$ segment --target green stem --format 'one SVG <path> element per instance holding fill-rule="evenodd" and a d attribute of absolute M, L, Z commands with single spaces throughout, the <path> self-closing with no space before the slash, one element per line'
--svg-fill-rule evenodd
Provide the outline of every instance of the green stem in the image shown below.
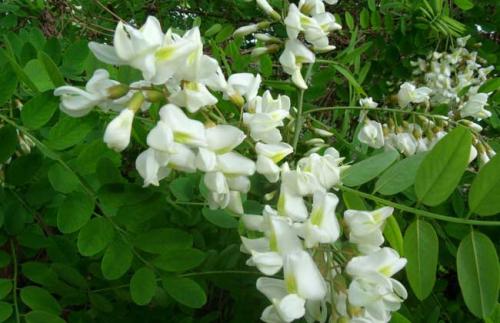
<path fill-rule="evenodd" d="M 13 291 L 12 289 L 13 297 L 13 304 L 15 313 L 16 323 L 20 323 L 20 316 L 18 303 L 17 294 L 18 269 L 18 265 L 15 247 L 13 240 L 10 240 L 11 251 L 13 262 L 13 268 L 14 272 L 13 275 Z"/>
<path fill-rule="evenodd" d="M 183 278 L 188 277 L 192 277 L 210 275 L 219 275 L 234 274 L 239 275 L 237 274 L 244 275 L 261 275 L 261 273 L 259 272 L 247 271 L 227 270 L 229 271 L 213 271 L 197 272 L 189 273 L 178 275 L 178 277 L 182 277 Z M 120 285 L 109 287 L 93 290 L 89 291 L 92 293 L 96 293 L 109 291 L 123 288 L 127 288 L 131 285 L 129 284 L 124 284 Z M 157 282 L 161 281 L 161 278 L 157 278 Z"/>
<path fill-rule="evenodd" d="M 296 151 L 303 123 L 303 115 L 302 117 L 303 107 L 304 95 L 305 89 L 300 89 L 298 96 L 297 111 L 297 113 L 295 117 L 295 124 L 293 142 L 293 150 Z M 305 82 L 307 83 L 311 75 L 314 64 L 314 63 L 310 64 L 309 65 L 306 73 Z"/>
<path fill-rule="evenodd" d="M 483 226 L 500 226 L 500 221 L 490 221 L 472 220 L 447 216 L 430 212 L 394 202 L 366 193 L 350 188 L 341 185 L 340 190 L 353 193 L 357 195 L 374 201 L 378 203 L 396 208 L 400 210 L 408 212 L 417 215 L 442 221 L 463 224 Z"/>

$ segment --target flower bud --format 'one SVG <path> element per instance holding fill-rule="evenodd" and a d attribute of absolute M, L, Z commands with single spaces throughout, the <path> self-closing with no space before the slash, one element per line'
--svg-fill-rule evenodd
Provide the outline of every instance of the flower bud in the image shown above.
<path fill-rule="evenodd" d="M 267 43 L 282 43 L 282 42 L 279 38 L 269 35 L 270 34 L 257 33 L 256 35 L 255 33 L 255 38 L 260 41 Z"/>
<path fill-rule="evenodd" d="M 259 26 L 256 24 L 253 24 L 249 25 L 240 27 L 234 31 L 233 36 L 234 37 L 243 37 L 247 35 L 251 34 L 255 32 L 259 29 Z"/>
<path fill-rule="evenodd" d="M 154 103 L 159 103 L 163 101 L 164 97 L 162 92 L 157 90 L 148 90 L 144 91 L 145 96 L 148 101 Z"/>
<path fill-rule="evenodd" d="M 120 98 L 126 95 L 129 91 L 129 86 L 126 84 L 119 84 L 112 86 L 107 89 L 108 94 L 108 98 L 113 100 L 116 99 Z"/>
<path fill-rule="evenodd" d="M 257 0 L 257 5 L 268 15 L 275 20 L 280 20 L 281 18 L 281 17 L 272 7 L 267 1 L 268 0 Z"/>
<path fill-rule="evenodd" d="M 326 130 L 317 128 L 312 128 L 313 132 L 319 136 L 322 137 L 330 137 L 334 134 Z"/>

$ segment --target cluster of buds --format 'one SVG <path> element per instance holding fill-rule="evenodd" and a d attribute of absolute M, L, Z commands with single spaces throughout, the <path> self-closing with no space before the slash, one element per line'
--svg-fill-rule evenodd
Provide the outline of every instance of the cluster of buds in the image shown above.
<path fill-rule="evenodd" d="M 279 59 L 285 73 L 291 76 L 291 78 L 295 85 L 302 89 L 306 89 L 307 85 L 301 72 L 302 64 L 310 64 L 315 62 L 315 53 L 323 53 L 335 49 L 335 46 L 329 44 L 329 34 L 333 31 L 341 29 L 334 16 L 330 13 L 326 11 L 324 2 L 331 5 L 336 4 L 338 0 L 300 0 L 298 4 L 291 3 L 288 8 L 287 16 L 283 18 L 266 0 L 257 0 L 258 6 L 275 22 L 283 23 L 286 28 L 288 38 L 284 40 L 278 38 L 270 35 L 261 33 L 255 34 L 255 38 L 265 43 L 266 47 L 257 47 L 252 50 L 252 56 L 258 56 L 267 53 L 275 53 L 284 47 Z M 262 29 L 269 27 L 272 23 L 268 21 L 264 21 L 260 23 L 241 27 L 235 31 L 234 36 L 243 36 L 254 33 Z"/>
<path fill-rule="evenodd" d="M 412 82 L 405 82 L 401 85 L 396 97 L 400 108 L 419 112 L 432 113 L 433 109 L 444 104 L 449 107 L 448 116 L 435 115 L 432 121 L 420 114 L 413 122 L 403 120 L 398 126 L 395 120 L 390 118 L 384 123 L 369 119 L 367 115 L 370 110 L 374 110 L 379 105 L 370 98 L 360 99 L 360 105 L 367 110 L 362 111 L 360 120 L 364 123 L 358 135 L 358 139 L 363 143 L 373 148 L 395 149 L 407 156 L 426 151 L 430 149 L 448 132 L 450 128 L 458 123 L 470 127 L 475 136 L 470 155 L 470 163 L 479 156 L 479 164 L 484 165 L 496 154 L 488 144 L 481 140 L 479 134 L 483 129 L 477 122 L 491 116 L 491 112 L 486 109 L 489 93 L 478 93 L 479 88 L 488 80 L 487 75 L 492 71 L 493 67 L 483 67 L 476 61 L 481 61 L 476 52 L 469 52 L 465 47 L 468 37 L 457 39 L 457 47 L 448 52 L 439 53 L 435 52 L 429 55 L 426 60 L 420 59 L 412 64 L 417 67 L 414 72 L 416 79 Z M 465 119 L 469 117 L 473 118 L 475 122 Z"/>

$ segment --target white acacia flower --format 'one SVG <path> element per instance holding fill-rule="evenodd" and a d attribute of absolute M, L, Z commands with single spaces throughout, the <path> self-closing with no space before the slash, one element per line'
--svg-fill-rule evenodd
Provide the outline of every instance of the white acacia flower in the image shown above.
<path fill-rule="evenodd" d="M 207 145 L 204 125 L 199 121 L 188 118 L 180 108 L 173 104 L 168 104 L 161 108 L 159 112 L 161 120 L 167 124 L 172 130 L 175 142 L 195 147 L 204 147 Z"/>
<path fill-rule="evenodd" d="M 104 135 L 104 141 L 108 147 L 118 152 L 122 151 L 128 146 L 130 142 L 130 138 L 132 130 L 132 125 L 134 118 L 134 111 L 129 109 L 125 109 L 120 112 L 120 114 L 113 119 L 107 126 Z"/>
<path fill-rule="evenodd" d="M 391 277 L 402 269 L 407 263 L 406 259 L 400 257 L 398 253 L 393 249 L 386 247 L 384 247 L 370 254 L 352 258 L 347 265 L 346 272 L 353 277 L 362 277 L 368 274 L 375 272 L 388 278 Z"/>
<path fill-rule="evenodd" d="M 292 81 L 301 89 L 307 89 L 307 85 L 301 73 L 301 68 L 304 63 L 313 63 L 315 60 L 315 55 L 303 44 L 299 40 L 295 39 L 291 39 L 286 41 L 285 45 L 285 49 L 281 55 L 279 59 L 280 62 L 283 67 L 284 71 L 292 77 Z"/>
<path fill-rule="evenodd" d="M 364 108 L 376 108 L 378 105 L 378 103 L 373 101 L 372 97 L 369 97 L 361 99 L 359 101 L 360 106 Z"/>
<path fill-rule="evenodd" d="M 89 46 L 96 57 L 100 60 L 106 63 L 118 65 L 122 65 L 126 64 L 138 69 L 143 73 L 143 77 L 149 81 L 156 75 L 156 66 L 155 51 L 162 45 L 164 37 L 159 21 L 155 17 L 149 16 L 144 24 L 141 28 L 137 29 L 120 21 L 115 30 L 113 42 L 113 47 L 108 45 L 91 42 Z"/>
<path fill-rule="evenodd" d="M 231 151 L 235 148 L 242 143 L 246 136 L 239 128 L 229 125 L 216 125 L 216 126 L 207 128 L 206 130 L 207 148 L 213 151 L 217 154 L 223 154 L 227 153 Z"/>
<path fill-rule="evenodd" d="M 339 201 L 336 195 L 330 193 L 320 192 L 316 192 L 313 197 L 313 207 L 309 218 L 302 224 L 297 224 L 298 234 L 305 239 L 305 247 L 310 248 L 314 247 L 320 243 L 333 243 L 340 237 L 340 226 L 335 214 L 335 209 Z"/>
<path fill-rule="evenodd" d="M 472 117 L 478 120 L 489 118 L 493 114 L 484 108 L 487 106 L 488 94 L 486 93 L 478 93 L 469 97 L 468 101 L 467 101 L 459 111 L 462 118 L 468 117 Z"/>
<path fill-rule="evenodd" d="M 222 171 L 225 175 L 232 176 L 252 176 L 255 172 L 256 167 L 255 162 L 244 156 L 238 153 L 234 152 L 228 152 L 228 153 L 217 155 L 217 166 L 218 170 Z"/>
<path fill-rule="evenodd" d="M 376 149 L 380 148 L 384 146 L 384 136 L 382 126 L 379 122 L 372 120 L 366 120 L 364 125 L 358 134 L 358 140 L 363 143 L 371 147 Z"/>
<path fill-rule="evenodd" d="M 110 96 L 109 89 L 120 84 L 119 82 L 109 79 L 109 73 L 103 69 L 97 69 L 89 80 L 86 85 L 85 90 L 71 86 L 63 86 L 56 88 L 53 95 L 61 97 L 60 109 L 67 114 L 73 117 L 80 117 L 87 114 L 96 106 L 108 100 Z M 104 109 L 107 106 L 103 106 Z"/>
<path fill-rule="evenodd" d="M 288 293 L 284 281 L 279 279 L 265 277 L 261 277 L 257 281 L 256 285 L 258 290 L 266 296 L 272 304 L 265 309 L 262 314 L 261 320 L 267 323 L 287 322 L 291 322 L 304 316 L 305 312 L 305 300 L 296 294 L 292 294 Z"/>
<path fill-rule="evenodd" d="M 263 155 L 258 155 L 256 163 L 256 169 L 257 173 L 264 175 L 268 181 L 272 183 L 276 183 L 279 179 L 280 172 L 281 170 L 272 159 Z"/>
<path fill-rule="evenodd" d="M 174 143 L 173 152 L 168 154 L 169 160 L 168 167 L 179 171 L 191 173 L 196 171 L 196 167 L 195 163 L 196 157 L 195 153 L 187 146 L 183 144 Z"/>
<path fill-rule="evenodd" d="M 298 163 L 298 167 L 301 171 L 311 173 L 319 182 L 322 188 L 318 188 L 318 190 L 324 189 L 328 190 L 335 186 L 340 184 L 341 180 L 341 173 L 349 166 L 340 166 L 344 158 L 340 158 L 338 151 L 335 148 L 331 147 L 326 150 L 322 156 L 316 153 L 311 154 L 307 157 L 301 159 Z"/>
<path fill-rule="evenodd" d="M 230 76 L 227 81 L 228 85 L 226 90 L 225 97 L 230 99 L 238 105 L 242 106 L 244 104 L 243 97 L 245 98 L 247 102 L 251 101 L 257 96 L 258 92 L 261 82 L 261 78 L 260 74 L 254 75 L 250 73 L 237 73 Z"/>
<path fill-rule="evenodd" d="M 294 293 L 307 300 L 322 300 L 325 296 L 327 292 L 326 284 L 320 272 L 310 254 L 305 251 L 301 250 L 286 254 L 284 258 L 284 278 L 287 290 L 290 293 Z"/>
<path fill-rule="evenodd" d="M 304 14 L 309 15 L 313 15 L 313 16 L 317 14 L 324 13 L 325 11 L 325 7 L 323 1 L 324 0 L 300 0 L 299 3 L 298 7 L 300 11 Z"/>
<path fill-rule="evenodd" d="M 164 121 L 160 120 L 153 129 L 151 129 L 147 136 L 147 142 L 148 146 L 156 150 L 164 152 L 168 152 L 172 153 L 174 148 L 174 136 L 172 128 Z"/>
<path fill-rule="evenodd" d="M 429 101 L 429 96 L 433 90 L 427 87 L 422 87 L 416 88 L 416 86 L 408 82 L 402 84 L 398 93 L 398 99 L 399 105 L 403 108 L 407 107 L 411 103 L 421 103 Z"/>
<path fill-rule="evenodd" d="M 164 84 L 170 79 L 175 76 L 176 80 L 197 81 L 204 77 L 208 77 L 210 73 L 215 72 L 217 67 L 211 59 L 202 55 L 201 48 L 201 39 L 199 33 L 199 29 L 195 27 L 185 33 L 182 37 L 174 33 L 169 29 L 165 35 L 162 45 L 155 52 L 155 62 L 156 74 L 149 80 L 155 84 Z"/>
<path fill-rule="evenodd" d="M 285 216 L 295 221 L 302 221 L 306 220 L 308 216 L 308 212 L 303 197 L 293 192 L 288 188 L 282 184 L 280 189 L 280 193 L 277 206 L 278 212 L 281 216 Z"/>
<path fill-rule="evenodd" d="M 194 113 L 203 107 L 207 106 L 214 105 L 218 102 L 217 98 L 210 93 L 205 85 L 195 82 L 184 82 L 182 89 L 176 92 L 169 96 L 168 101 L 178 106 L 187 108 L 188 112 Z"/>
<path fill-rule="evenodd" d="M 384 239 L 382 233 L 382 227 L 385 223 L 385 219 L 392 215 L 394 209 L 391 207 L 383 207 L 373 211 L 346 210 L 344 213 L 344 220 L 349 229 L 349 241 L 357 245 L 359 250 L 363 253 L 369 253 L 379 249 L 379 246 L 383 243 Z"/>
<path fill-rule="evenodd" d="M 211 150 L 204 148 L 199 148 L 198 151 L 195 162 L 196 168 L 204 172 L 211 172 L 216 170 L 217 162 L 217 158 L 216 153 Z"/>
<path fill-rule="evenodd" d="M 291 145 L 282 142 L 277 144 L 265 144 L 260 142 L 256 144 L 255 149 L 258 155 L 261 155 L 271 159 L 274 163 L 278 163 L 284 158 L 293 152 L 293 149 Z"/>
<path fill-rule="evenodd" d="M 137 170 L 140 175 L 144 181 L 144 187 L 151 185 L 158 186 L 160 180 L 168 176 L 170 172 L 170 168 L 166 167 L 168 162 L 168 156 L 151 148 L 150 148 L 138 155 L 135 164 Z"/>
<path fill-rule="evenodd" d="M 403 285 L 396 280 L 376 273 L 372 273 L 359 278 L 355 278 L 349 286 L 348 295 L 349 303 L 354 306 L 363 307 L 367 314 L 374 319 L 386 322 L 390 320 L 390 312 L 396 311 L 400 308 L 400 304 L 407 298 L 407 292 Z"/>
<path fill-rule="evenodd" d="M 304 196 L 311 195 L 318 191 L 323 191 L 325 190 L 319 182 L 318 178 L 312 173 L 307 171 L 303 171 L 300 169 L 283 172 L 282 177 L 282 186 L 289 192 L 298 196 Z"/>
<path fill-rule="evenodd" d="M 283 257 L 291 253 L 302 250 L 302 244 L 289 223 L 286 218 L 276 216 L 272 214 L 264 213 L 264 223 L 260 225 L 264 229 L 265 238 L 250 239 L 245 237 L 241 237 L 244 250 L 252 255 L 247 264 L 256 266 L 261 272 L 267 275 L 273 275 L 279 271 L 283 265 Z"/>
<path fill-rule="evenodd" d="M 396 148 L 402 153 L 407 156 L 410 156 L 415 154 L 417 148 L 417 144 L 415 139 L 410 133 L 406 132 L 401 132 L 396 135 L 395 140 Z"/>

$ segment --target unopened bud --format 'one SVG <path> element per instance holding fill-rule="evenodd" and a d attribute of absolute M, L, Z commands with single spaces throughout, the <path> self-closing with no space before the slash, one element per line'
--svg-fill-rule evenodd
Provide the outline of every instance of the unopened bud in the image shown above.
<path fill-rule="evenodd" d="M 142 92 L 143 91 L 139 91 L 135 92 L 130 100 L 127 105 L 127 107 L 128 109 L 133 111 L 134 113 L 138 111 L 141 107 L 144 102 L 145 98 Z"/>
<path fill-rule="evenodd" d="M 206 120 L 204 124 L 205 128 L 212 128 L 216 126 L 216 122 L 215 124 L 212 120 L 208 119 L 209 120 Z"/>
<path fill-rule="evenodd" d="M 326 130 L 318 128 L 312 128 L 313 132 L 319 136 L 322 137 L 330 137 L 334 134 Z"/>
<path fill-rule="evenodd" d="M 267 1 L 268 0 L 257 0 L 257 5 L 268 15 L 275 20 L 280 20 L 281 18 L 281 17 L 272 7 Z"/>
<path fill-rule="evenodd" d="M 255 33 L 255 38 L 260 41 L 267 43 L 282 43 L 281 39 L 278 38 L 270 35 L 269 34 L 257 33 L 256 35 Z"/>
<path fill-rule="evenodd" d="M 312 139 L 311 139 L 305 142 L 306 145 L 316 145 L 323 144 L 326 142 L 323 139 L 319 138 L 314 138 Z"/>
<path fill-rule="evenodd" d="M 107 90 L 109 99 L 117 99 L 122 97 L 129 93 L 129 86 L 126 84 L 119 84 L 109 87 Z"/>
<path fill-rule="evenodd" d="M 257 22 L 257 26 L 259 29 L 263 29 L 268 27 L 272 24 L 269 21 L 265 20 L 263 21 L 262 21 L 258 23 Z"/>
<path fill-rule="evenodd" d="M 155 90 L 145 90 L 144 93 L 146 98 L 149 102 L 156 103 L 161 103 L 164 98 L 163 93 L 159 91 Z"/>
<path fill-rule="evenodd" d="M 308 156 L 314 153 L 316 153 L 324 147 L 313 147 L 304 154 L 306 156 Z"/>
<path fill-rule="evenodd" d="M 229 95 L 230 101 L 234 103 L 237 106 L 241 108 L 245 103 L 245 101 L 243 97 L 237 92 L 233 93 L 234 94 Z"/>
<path fill-rule="evenodd" d="M 278 51 L 280 47 L 279 45 L 275 44 L 271 44 L 271 45 L 264 47 L 257 47 L 252 50 L 251 54 L 253 57 L 257 57 L 268 53 L 274 53 Z"/>
<path fill-rule="evenodd" d="M 233 37 L 243 37 L 247 35 L 251 34 L 259 30 L 259 26 L 256 24 L 250 24 L 252 25 L 243 26 L 235 30 L 233 34 Z"/>

